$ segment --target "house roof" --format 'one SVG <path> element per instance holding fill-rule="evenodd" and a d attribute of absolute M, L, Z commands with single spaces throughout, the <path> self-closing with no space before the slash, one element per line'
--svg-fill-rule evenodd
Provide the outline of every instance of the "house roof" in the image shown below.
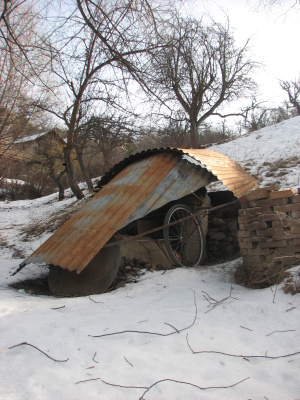
<path fill-rule="evenodd" d="M 38 140 L 49 135 L 51 135 L 56 138 L 64 144 L 66 144 L 66 143 L 58 134 L 55 130 L 52 130 L 48 131 L 32 135 L 24 137 L 21 138 L 15 141 L 14 144 L 21 144 L 30 143 Z"/>

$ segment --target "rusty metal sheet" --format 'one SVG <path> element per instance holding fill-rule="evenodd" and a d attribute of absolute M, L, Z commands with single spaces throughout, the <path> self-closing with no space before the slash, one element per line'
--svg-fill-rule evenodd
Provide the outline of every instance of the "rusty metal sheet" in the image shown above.
<path fill-rule="evenodd" d="M 126 166 L 138 159 L 151 154 L 172 152 L 180 155 L 191 163 L 196 162 L 201 166 L 214 174 L 216 178 L 222 182 L 229 190 L 233 192 L 236 197 L 240 197 L 250 190 L 256 189 L 258 186 L 256 179 L 247 173 L 238 163 L 226 156 L 213 150 L 205 149 L 189 149 L 167 148 L 161 148 L 159 149 L 151 149 L 138 153 L 123 160 L 109 171 L 104 176 L 99 183 L 99 186 L 105 185 Z"/>
<path fill-rule="evenodd" d="M 82 271 L 113 235 L 120 228 L 171 201 L 184 196 L 201 187 L 206 185 L 214 179 L 213 175 L 206 170 L 183 160 L 175 153 L 156 153 L 129 165 L 120 173 L 61 227 L 43 244 L 30 256 L 23 263 L 43 263 L 57 265 L 72 271 Z"/>
<path fill-rule="evenodd" d="M 233 192 L 236 197 L 240 197 L 250 190 L 256 189 L 258 186 L 257 181 L 250 175 L 237 163 L 235 161 L 224 155 L 215 151 L 207 149 L 180 149 L 186 154 L 197 160 L 216 176 L 229 190 Z"/>
<path fill-rule="evenodd" d="M 179 199 L 216 180 L 217 175 L 226 186 L 226 177 L 222 178 L 222 172 L 229 174 L 228 188 L 236 194 L 241 192 L 241 187 L 250 182 L 252 188 L 254 179 L 250 177 L 239 165 L 226 157 L 212 151 L 204 150 L 156 149 L 138 154 L 125 160 L 116 166 L 100 182 L 101 190 L 31 255 L 21 264 L 42 263 L 56 265 L 71 271 L 82 271 L 116 232 L 131 222 L 144 216 L 170 202 Z"/>

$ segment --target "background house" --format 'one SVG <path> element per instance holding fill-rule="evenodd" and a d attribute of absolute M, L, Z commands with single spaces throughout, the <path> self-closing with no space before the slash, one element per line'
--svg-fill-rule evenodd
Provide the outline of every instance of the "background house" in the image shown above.
<path fill-rule="evenodd" d="M 66 143 L 64 139 L 58 134 L 56 130 L 49 131 L 23 137 L 13 142 L 8 150 L 5 154 L 5 179 L 2 179 L 1 185 L 4 193 L 5 189 L 9 199 L 30 198 L 38 197 L 54 192 L 58 187 L 59 193 L 59 197 L 63 199 L 63 194 L 66 183 L 66 171 L 64 163 L 64 150 Z M 79 172 L 79 166 L 74 168 Z"/>

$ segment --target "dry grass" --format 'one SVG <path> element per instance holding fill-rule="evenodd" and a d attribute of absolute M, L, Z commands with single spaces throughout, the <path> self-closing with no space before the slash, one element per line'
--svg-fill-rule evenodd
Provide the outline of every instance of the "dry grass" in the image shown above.
<path fill-rule="evenodd" d="M 293 295 L 300 293 L 300 267 L 297 271 L 289 272 L 287 272 L 287 278 L 285 281 L 285 283 L 283 289 L 284 293 L 289 293 Z"/>
<path fill-rule="evenodd" d="M 23 241 L 29 241 L 32 237 L 36 237 L 41 235 L 47 232 L 54 232 L 65 222 L 83 206 L 88 199 L 84 199 L 84 201 L 80 201 L 68 206 L 64 209 L 53 214 L 50 218 L 45 221 L 39 221 L 29 225 L 25 227 L 21 232 L 24 236 Z"/>
<path fill-rule="evenodd" d="M 298 166 L 300 162 L 300 156 L 295 156 L 284 159 L 280 159 L 273 162 L 269 162 L 265 161 L 259 169 L 257 175 L 257 179 L 260 184 L 262 180 L 263 182 L 264 177 L 269 178 L 274 178 L 273 184 L 282 183 L 277 179 L 289 175 L 291 169 Z"/>
<path fill-rule="evenodd" d="M 286 159 L 280 159 L 274 162 L 264 162 L 261 167 L 265 167 L 269 168 L 269 171 L 277 171 L 280 169 L 286 169 L 296 167 L 299 165 L 300 161 L 300 157 L 296 156 L 292 156 L 294 157 L 284 158 Z"/>

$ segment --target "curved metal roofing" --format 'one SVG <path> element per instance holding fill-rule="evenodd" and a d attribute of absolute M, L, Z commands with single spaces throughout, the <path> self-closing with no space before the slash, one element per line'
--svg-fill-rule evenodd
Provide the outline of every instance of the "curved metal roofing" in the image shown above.
<path fill-rule="evenodd" d="M 203 149 L 197 150 L 175 149 L 155 149 L 139 153 L 122 161 L 110 170 L 99 182 L 99 187 L 104 186 L 100 191 L 21 264 L 21 266 L 31 263 L 43 263 L 57 265 L 68 270 L 80 272 L 85 268 L 108 241 L 119 229 L 172 201 L 177 200 L 215 181 L 217 176 L 237 197 L 258 186 L 255 179 L 245 172 L 240 165 L 227 157 L 214 151 Z"/>
<path fill-rule="evenodd" d="M 246 193 L 250 190 L 256 189 L 258 186 L 256 179 L 247 173 L 238 163 L 226 156 L 213 150 L 205 149 L 180 149 L 182 151 L 200 162 L 210 171 L 238 198 Z"/>
<path fill-rule="evenodd" d="M 171 152 L 185 156 L 188 161 L 193 163 L 193 161 L 187 158 L 190 157 L 199 163 L 202 167 L 204 167 L 209 171 L 229 189 L 237 198 L 245 194 L 245 193 L 258 187 L 257 181 L 242 168 L 238 163 L 226 156 L 213 150 L 205 149 L 194 149 L 172 148 L 159 148 L 142 151 L 126 158 L 116 165 L 102 177 L 98 184 L 99 187 L 106 184 L 123 169 L 128 165 L 139 159 L 158 153 L 166 153 Z"/>

